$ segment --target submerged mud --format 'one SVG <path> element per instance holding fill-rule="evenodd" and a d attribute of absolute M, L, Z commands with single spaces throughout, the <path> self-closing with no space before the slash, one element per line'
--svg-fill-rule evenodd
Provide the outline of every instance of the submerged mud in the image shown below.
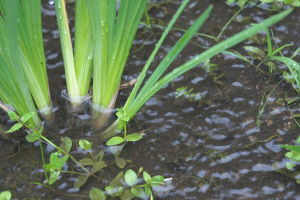
<path fill-rule="evenodd" d="M 284 168 L 285 159 L 284 155 L 285 151 L 278 145 L 286 143 L 292 144 L 299 134 L 291 112 L 299 112 L 297 105 L 288 107 L 285 101 L 298 95 L 290 85 L 283 80 L 280 72 L 269 74 L 267 66 L 262 65 L 262 72 L 250 65 L 231 56 L 220 54 L 210 61 L 218 66 L 214 72 L 207 72 L 200 66 L 180 77 L 152 98 L 129 125 L 129 132 L 145 131 L 146 136 L 139 142 L 126 146 L 121 156 L 132 161 L 127 168 L 137 169 L 143 167 L 152 174 L 159 174 L 172 179 L 171 184 L 158 190 L 157 199 L 189 199 L 193 200 L 204 199 L 300 199 L 300 186 L 286 174 L 279 173 L 277 169 Z M 42 168 L 42 162 L 38 146 L 29 144 L 15 136 L 0 140 L 0 191 L 7 190 L 12 191 L 14 199 L 88 199 L 88 191 L 91 186 L 102 187 L 108 184 L 117 173 L 117 168 L 106 169 L 100 181 L 91 178 L 85 186 L 80 189 L 72 188 L 76 177 L 67 173 L 55 184 L 49 188 L 42 185 L 45 178 Z M 97 136 L 91 132 L 88 104 L 81 114 L 68 113 L 68 101 L 62 97 L 62 92 L 65 88 L 65 79 L 53 4 L 45 1 L 43 9 L 44 34 L 51 94 L 53 99 L 56 121 L 49 134 L 51 138 L 65 136 L 75 139 L 85 138 L 94 142 L 95 150 L 103 149 L 103 145 L 97 143 Z M 207 0 L 193 0 L 176 25 L 181 28 L 187 28 L 210 3 L 215 6 L 210 18 L 201 29 L 202 33 L 216 36 L 228 20 L 240 8 L 227 6 L 223 1 Z M 152 29 L 141 25 L 123 77 L 123 83 L 136 78 L 162 32 L 160 27 L 153 25 Z M 291 42 L 294 46 L 283 52 L 289 56 L 300 44 L 300 23 L 300 10 L 296 9 L 292 14 L 272 28 L 278 46 Z M 260 8 L 253 7 L 243 10 L 223 34 L 222 40 L 245 28 L 251 22 L 257 22 L 274 13 Z M 149 12 L 154 24 L 166 25 L 181 1 L 168 1 L 162 5 L 160 1 L 153 4 Z M 199 34 L 177 59 L 173 65 L 177 66 L 216 42 Z M 182 34 L 180 30 L 173 30 L 160 52 L 153 66 L 158 63 Z M 256 42 L 264 40 L 265 35 L 261 34 L 251 40 L 232 48 L 246 55 L 242 47 L 246 45 L 260 46 L 266 49 L 266 44 Z M 182 87 L 193 88 L 192 92 L 197 98 L 182 97 L 176 98 L 176 89 Z M 121 106 L 129 95 L 131 88 L 121 90 L 116 105 Z M 1 123 L 11 126 L 6 117 L 2 112 Z M 259 114 L 261 102 L 267 102 L 263 112 Z M 81 154 L 77 147 L 72 150 L 76 158 Z M 44 145 L 49 154 L 54 148 Z M 65 169 L 74 168 L 70 163 Z M 69 11 L 74 9 L 70 4 Z M 269 98 L 265 99 L 266 93 Z"/>

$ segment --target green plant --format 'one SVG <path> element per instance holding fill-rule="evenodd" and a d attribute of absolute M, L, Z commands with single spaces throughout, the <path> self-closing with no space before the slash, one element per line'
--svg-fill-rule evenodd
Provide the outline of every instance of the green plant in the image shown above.
<path fill-rule="evenodd" d="M 137 133 L 127 134 L 127 128 L 125 125 L 124 130 L 124 132 L 123 137 L 117 136 L 115 136 L 106 141 L 106 145 L 109 146 L 114 146 L 118 148 L 114 151 L 112 152 L 115 158 L 116 165 L 121 169 L 125 167 L 128 161 L 125 159 L 120 157 L 120 155 L 125 146 L 128 142 L 136 142 L 142 139 L 143 137 L 143 133 Z M 127 120 L 128 118 L 128 117 L 124 115 L 124 113 L 122 109 L 119 109 L 119 112 L 117 113 L 118 117 L 124 120 Z"/>
<path fill-rule="evenodd" d="M 273 4 L 278 7 L 282 7 L 284 5 L 289 5 L 293 6 L 298 7 L 300 6 L 300 1 L 298 0 L 226 0 L 226 3 L 231 4 L 237 4 L 241 7 L 243 7 L 247 4 L 259 4 L 257 3 L 264 4 Z"/>
<path fill-rule="evenodd" d="M 123 137 L 117 136 L 110 138 L 106 143 L 106 145 L 111 146 L 124 144 L 128 142 L 135 142 L 140 140 L 144 137 L 143 136 L 142 134 L 138 133 L 127 134 L 127 129 L 125 125 L 124 128 L 124 133 Z M 126 116 L 124 116 L 124 111 L 121 109 L 119 109 L 119 112 L 117 114 L 118 117 L 126 123 L 130 119 Z"/>
<path fill-rule="evenodd" d="M 70 153 L 73 141 L 67 137 L 62 137 L 60 146 L 55 145 L 54 143 L 43 135 L 43 130 L 41 127 L 39 130 L 31 129 L 28 120 L 32 117 L 33 113 L 28 113 L 21 117 L 11 110 L 8 113 L 11 120 L 17 122 L 6 133 L 12 133 L 21 129 L 22 128 L 28 128 L 26 139 L 29 142 L 39 142 L 41 149 L 42 160 L 46 178 L 48 184 L 51 185 L 55 183 L 61 175 L 63 173 L 77 174 L 78 178 L 74 183 L 74 187 L 78 188 L 82 187 L 91 176 L 100 179 L 96 174 L 108 166 L 106 162 L 103 160 L 104 156 L 104 151 L 94 152 L 90 151 L 92 148 L 92 143 L 86 140 L 79 140 L 78 145 L 84 151 L 88 152 L 88 157 L 82 158 L 81 160 L 77 161 Z M 141 168 L 139 171 L 138 176 L 133 170 L 129 170 L 124 174 L 120 172 L 110 185 L 105 188 L 107 194 L 114 197 L 119 196 L 122 198 L 128 197 L 133 198 L 134 196 L 139 197 L 145 197 L 149 196 L 153 199 L 152 187 L 163 184 L 164 180 L 163 176 L 156 176 L 152 177 Z M 50 153 L 49 163 L 45 163 L 45 160 L 43 151 L 42 142 L 52 145 L 57 151 Z M 68 162 L 69 158 L 84 171 L 83 172 L 75 171 L 65 171 L 63 166 Z M 91 199 L 96 199 L 103 194 L 105 196 L 102 191 L 92 187 L 90 194 Z M 129 141 L 137 141 L 141 139 L 141 136 L 137 134 L 130 134 L 124 137 Z M 126 160 L 115 155 L 116 159 L 117 167 L 124 168 L 126 164 Z M 138 177 L 141 172 L 143 172 L 144 184 L 137 185 L 138 181 Z M 46 185 L 37 182 L 33 184 Z M 126 189 L 129 186 L 131 190 Z M 127 183 L 127 186 L 122 183 Z M 125 144 L 123 144 L 123 148 Z"/>
<path fill-rule="evenodd" d="M 0 193 L 0 200 L 10 200 L 12 196 L 10 191 L 4 191 Z"/>
<path fill-rule="evenodd" d="M 268 71 L 272 72 L 274 68 L 272 67 L 274 66 L 273 61 L 277 61 L 285 64 L 286 65 L 289 72 L 284 71 L 283 73 L 283 77 L 289 82 L 290 82 L 297 91 L 300 92 L 300 64 L 296 61 L 293 59 L 299 54 L 300 48 L 300 47 L 295 50 L 293 54 L 289 57 L 283 55 L 282 52 L 283 49 L 293 46 L 292 44 L 286 44 L 279 47 L 273 45 L 271 35 L 269 30 L 266 30 L 267 38 L 267 52 L 264 51 L 256 47 L 250 46 L 246 46 L 245 49 L 254 54 L 256 54 L 261 61 L 259 65 L 263 63 L 268 62 L 267 64 L 270 66 L 270 70 Z"/>
<path fill-rule="evenodd" d="M 0 101 L 10 105 L 21 115 L 30 112 L 36 112 L 35 103 L 43 116 L 48 119 L 51 117 L 51 102 L 48 84 L 42 34 L 41 11 L 41 1 L 39 0 L 26 1 L 12 0 L 2 0 L 0 4 L 0 61 Z M 40 121 L 36 113 L 31 120 L 31 123 L 37 127 L 40 126 Z"/>
<path fill-rule="evenodd" d="M 135 197 L 143 199 L 149 199 L 154 200 L 153 187 L 163 185 L 165 182 L 165 177 L 158 175 L 152 176 L 148 173 L 141 167 L 137 173 L 131 169 L 128 169 L 125 173 L 121 172 L 118 174 L 110 184 L 110 185 L 105 187 L 105 192 L 97 188 L 92 188 L 89 193 L 90 200 L 105 200 L 109 196 L 114 197 L 118 197 L 122 199 L 130 200 L 135 198 Z M 143 181 L 140 180 L 138 176 L 142 175 Z"/>
<path fill-rule="evenodd" d="M 33 116 L 34 113 L 27 113 L 22 116 L 18 116 L 18 114 L 12 111 L 7 111 L 11 121 L 16 122 L 6 133 L 12 133 L 21 129 L 22 128 L 26 128 L 26 138 L 27 142 L 33 143 L 38 141 L 40 146 L 42 158 L 43 166 L 48 184 L 52 184 L 56 182 L 59 177 L 61 173 L 72 173 L 80 175 L 75 185 L 79 187 L 91 176 L 95 176 L 94 174 L 103 168 L 99 169 L 99 163 L 95 162 L 95 164 L 91 171 L 84 167 L 86 164 L 83 160 L 77 161 L 70 153 L 72 145 L 72 140 L 67 137 L 61 137 L 61 143 L 59 146 L 53 143 L 53 142 L 43 135 L 43 127 L 36 128 L 31 126 L 30 120 Z M 57 151 L 50 154 L 49 164 L 45 164 L 44 152 L 42 142 L 49 144 L 57 150 Z M 78 166 L 82 169 L 83 172 L 64 171 L 63 166 L 68 162 L 69 158 Z M 80 140 L 79 145 L 85 150 L 89 150 L 92 144 L 84 140 Z M 102 160 L 101 152 L 95 156 L 96 160 L 94 161 L 99 161 Z"/>
<path fill-rule="evenodd" d="M 147 0 L 127 0 L 121 1 L 117 12 L 116 6 L 117 0 L 93 0 L 89 1 L 81 0 L 76 1 L 75 34 L 75 51 L 73 57 L 73 50 L 68 23 L 67 14 L 65 6 L 65 0 L 55 0 L 59 28 L 64 59 L 68 90 L 68 93 L 72 103 L 76 106 L 82 102 L 83 97 L 87 95 L 92 73 L 93 75 L 93 106 L 95 111 L 104 112 L 108 109 L 113 108 L 119 90 L 121 78 L 130 49 L 141 18 L 146 6 Z"/>
<path fill-rule="evenodd" d="M 119 117 L 107 130 L 105 134 L 101 137 L 105 139 L 117 134 L 125 127 L 128 122 L 149 99 L 162 88 L 177 77 L 199 65 L 202 63 L 206 63 L 210 58 L 243 41 L 265 28 L 275 23 L 289 14 L 292 10 L 288 10 L 267 19 L 258 24 L 256 24 L 249 28 L 219 43 L 196 56 L 191 60 L 176 68 L 172 71 L 164 76 L 163 74 L 194 34 L 207 18 L 212 8 L 210 7 L 197 19 L 193 26 L 189 28 L 179 41 L 175 45 L 173 48 L 161 62 L 145 83 L 143 83 L 148 69 L 159 48 L 178 17 L 179 17 L 181 9 L 175 14 L 169 25 L 165 30 L 161 38 L 138 78 L 137 82 L 126 103 L 123 109 L 123 114 L 127 117 L 125 121 Z M 182 9 L 187 1 L 186 1 L 181 6 Z"/>
<path fill-rule="evenodd" d="M 117 13 L 115 0 L 96 0 L 86 1 L 80 0 L 76 1 L 75 57 L 74 57 L 67 16 L 65 0 L 55 0 L 55 5 L 60 33 L 62 49 L 64 59 L 68 91 L 72 104 L 76 107 L 81 103 L 88 90 L 92 73 L 93 75 L 93 108 L 101 112 L 114 107 L 115 100 L 117 96 L 120 81 L 136 30 L 146 6 L 147 0 L 122 0 Z M 139 76 L 134 88 L 122 109 L 123 114 L 127 116 L 126 120 L 120 118 L 113 125 L 122 130 L 125 124 L 138 112 L 147 100 L 172 80 L 189 70 L 202 63 L 206 63 L 213 56 L 257 33 L 262 27 L 266 27 L 278 21 L 291 12 L 290 10 L 281 13 L 230 38 L 207 50 L 190 61 L 178 67 L 170 73 L 164 76 L 163 74 L 203 24 L 210 14 L 212 7 L 208 8 L 184 34 L 158 66 L 148 80 L 144 83 L 145 76 L 160 47 L 189 1 L 184 0 L 161 37 Z M 22 69 L 11 57 L 3 61 L 1 67 L 8 63 L 12 67 L 6 68 L 7 73 L 2 81 L 0 90 L 1 100 L 12 105 L 21 115 L 30 112 L 35 113 L 35 108 L 30 96 L 36 97 L 32 88 L 29 92 L 25 83 L 26 73 L 17 73 L 20 77 L 15 78 L 16 88 L 8 89 L 11 81 L 6 79 Z M 1 21 L 9 28 L 3 34 L 5 38 L 11 35 L 18 36 L 19 30 L 18 23 L 13 20 L 15 11 L 25 9 L 24 19 L 21 24 L 32 24 L 33 19 L 37 20 L 38 28 L 34 27 L 26 34 L 20 34 L 21 44 L 32 34 L 40 40 L 35 34 L 40 33 L 40 25 L 38 17 L 39 0 L 31 1 L 35 18 L 26 17 L 30 13 L 29 4 L 23 8 L 19 2 L 11 6 L 11 1 L 6 0 L 1 5 L 4 15 L 8 13 L 7 19 Z M 22 47 L 27 45 L 21 45 L 15 42 L 12 38 L 8 40 L 2 40 L 10 51 L 7 55 L 12 54 L 20 57 L 22 51 L 14 51 L 18 45 Z M 106 121 L 110 115 L 104 112 L 97 124 L 96 128 L 101 127 L 101 123 Z M 30 120 L 34 121 L 36 128 L 40 123 L 36 114 Z M 43 55 L 40 44 L 39 48 L 39 61 Z M 27 57 L 31 56 L 32 52 L 28 51 Z M 46 77 L 44 73 L 40 73 L 41 77 Z M 9 13 L 5 10 L 11 9 Z M 48 81 L 39 81 L 43 83 Z"/>
<path fill-rule="evenodd" d="M 189 99 L 189 101 L 193 102 L 198 101 L 200 101 L 203 97 L 204 95 L 200 93 L 195 93 L 193 92 L 193 88 L 188 89 L 187 87 L 179 87 L 181 88 L 177 88 L 175 94 L 176 95 L 175 98 L 177 99 L 183 97 Z"/>
<path fill-rule="evenodd" d="M 282 145 L 280 146 L 290 151 L 286 153 L 285 152 L 285 156 L 291 161 L 287 162 L 286 163 L 286 167 L 288 170 L 292 170 L 300 161 L 300 137 L 298 137 L 296 141 L 297 144 L 295 145 Z M 296 177 L 296 182 L 300 184 L 300 179 Z"/>
<path fill-rule="evenodd" d="M 289 72 L 284 71 L 283 73 L 283 77 L 289 82 L 291 83 L 297 92 L 300 92 L 300 63 L 299 63 L 292 58 L 295 56 L 287 57 L 282 55 L 278 56 L 274 56 L 276 55 L 272 56 L 269 58 L 275 61 L 278 61 L 285 64 L 287 67 Z"/>
<path fill-rule="evenodd" d="M 95 176 L 95 172 L 96 173 L 103 170 L 103 169 L 107 167 L 107 165 L 105 161 L 103 160 L 104 154 L 103 150 L 95 154 L 90 151 L 92 148 L 92 143 L 86 140 L 80 140 L 79 143 L 79 145 L 83 150 L 88 152 L 89 157 L 86 157 L 80 160 L 79 159 L 79 163 L 83 165 L 83 166 L 87 166 L 91 168 L 90 173 L 88 174 L 80 174 L 77 180 L 74 184 L 74 187 L 78 188 L 82 187 L 91 176 Z"/>
<path fill-rule="evenodd" d="M 68 93 L 71 102 L 74 107 L 76 107 L 81 104 L 85 96 L 87 95 L 90 83 L 92 68 L 91 64 L 93 55 L 93 50 L 90 19 L 85 0 L 80 0 L 76 1 L 75 32 L 75 50 L 73 54 L 73 49 L 69 27 L 65 0 L 55 0 L 55 7 L 57 16 L 57 20 L 60 33 L 60 37 L 64 63 Z"/>

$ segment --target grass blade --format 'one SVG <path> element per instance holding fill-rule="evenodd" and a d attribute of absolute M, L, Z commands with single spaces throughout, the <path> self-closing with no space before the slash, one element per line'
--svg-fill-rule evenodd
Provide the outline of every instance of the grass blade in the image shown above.
<path fill-rule="evenodd" d="M 212 6 L 209 6 L 203 13 L 194 23 L 185 33 L 174 46 L 160 63 L 153 73 L 147 81 L 139 93 L 139 95 L 141 95 L 145 92 L 149 90 L 162 75 L 176 58 L 200 28 L 209 16 L 212 10 Z"/>
<path fill-rule="evenodd" d="M 75 23 L 75 42 L 74 59 L 76 75 L 81 98 L 82 97 L 86 96 L 89 90 L 90 86 L 92 71 L 93 46 L 92 39 L 91 26 L 89 14 L 89 11 L 85 2 L 87 0 L 76 0 Z"/>
<path fill-rule="evenodd" d="M 116 0 L 92 0 L 86 2 L 90 13 L 92 28 L 94 50 L 93 63 L 93 101 L 94 109 L 99 111 L 111 108 L 114 105 L 120 84 L 121 78 L 132 44 L 136 32 L 143 13 L 146 6 L 147 0 L 122 0 L 117 13 L 116 8 Z"/>
<path fill-rule="evenodd" d="M 74 107 L 77 107 L 81 102 L 81 98 L 77 81 L 74 61 L 73 50 L 69 27 L 68 22 L 68 20 L 66 8 L 66 4 L 65 0 L 55 0 L 55 8 L 57 15 L 57 21 L 59 29 L 60 34 L 61 46 L 63 55 L 64 63 L 66 78 L 68 93 L 70 100 Z"/>
<path fill-rule="evenodd" d="M 147 61 L 144 67 L 137 80 L 137 82 L 130 95 L 124 107 L 125 110 L 132 102 L 136 96 L 138 91 L 140 88 L 146 76 L 146 74 L 157 53 L 165 39 L 179 17 L 189 2 L 189 0 L 184 0 L 181 5 L 178 9 L 168 25 L 164 31 L 160 39 L 156 45 L 155 48 Z"/>
<path fill-rule="evenodd" d="M 161 79 L 155 83 L 151 89 L 141 95 L 138 95 L 132 104 L 131 108 L 127 110 L 125 112 L 131 116 L 134 116 L 139 109 L 141 108 L 144 103 L 148 100 L 157 92 L 167 84 L 179 76 L 210 59 L 210 58 L 227 49 L 243 41 L 262 30 L 270 26 L 279 21 L 292 12 L 292 8 L 269 18 L 241 32 L 210 48 L 197 56 L 193 59 L 182 65 L 178 67 L 171 72 L 166 75 Z"/>
<path fill-rule="evenodd" d="M 18 11 L 18 34 L 19 40 L 18 40 L 21 50 L 19 54 L 20 59 L 29 62 L 24 62 L 22 66 L 32 95 L 38 108 L 39 108 L 41 112 L 46 118 L 50 118 L 52 104 L 50 96 L 47 74 L 42 32 L 41 9 L 41 0 L 33 0 L 29 1 L 17 1 Z"/>
<path fill-rule="evenodd" d="M 23 63 L 29 61 L 23 59 L 20 57 L 21 49 L 17 40 L 19 32 L 18 33 L 19 25 L 18 19 L 20 12 L 20 5 L 18 0 L 2 0 L 1 3 L 0 9 L 1 14 L 0 19 L 0 100 L 6 103 L 11 105 L 21 116 L 27 113 L 31 112 L 35 113 L 29 121 L 32 127 L 39 127 L 41 123 L 36 112 L 36 109 L 29 89 L 27 83 L 24 73 L 23 68 Z"/>

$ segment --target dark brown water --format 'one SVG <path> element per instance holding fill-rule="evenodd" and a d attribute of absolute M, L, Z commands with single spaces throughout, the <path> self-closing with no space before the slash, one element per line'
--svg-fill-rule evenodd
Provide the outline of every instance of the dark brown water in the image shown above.
<path fill-rule="evenodd" d="M 266 66 L 261 67 L 266 73 L 260 72 L 253 67 L 231 56 L 219 55 L 210 61 L 219 67 L 213 76 L 199 67 L 182 76 L 152 98 L 137 115 L 128 128 L 131 133 L 148 129 L 144 139 L 136 144 L 129 144 L 120 156 L 133 161 L 128 167 L 134 169 L 143 167 L 152 174 L 159 174 L 173 179 L 171 184 L 158 190 L 157 199 L 185 199 L 189 200 L 208 199 L 300 199 L 300 186 L 291 178 L 276 171 L 273 165 L 284 168 L 284 151 L 278 144 L 291 143 L 298 137 L 298 129 L 290 112 L 300 112 L 296 105 L 288 109 L 285 98 L 298 96 L 291 86 L 284 82 L 278 85 L 282 78 L 279 73 L 270 75 Z M 103 179 L 99 181 L 92 178 L 81 190 L 72 188 L 76 176 L 65 174 L 51 189 L 32 184 L 34 182 L 42 182 L 45 178 L 43 174 L 39 148 L 23 142 L 16 146 L 18 139 L 0 140 L 1 151 L 0 178 L 0 191 L 11 190 L 15 199 L 62 199 L 86 199 L 90 186 L 102 187 L 111 181 L 118 171 L 115 167 L 106 170 L 102 175 Z M 56 137 L 65 136 L 73 138 L 89 138 L 94 141 L 97 136 L 91 133 L 88 123 L 90 115 L 84 114 L 73 116 L 66 112 L 69 103 L 60 96 L 65 87 L 62 57 L 60 52 L 59 35 L 57 30 L 53 5 L 45 1 L 43 10 L 45 41 L 52 97 L 54 101 L 57 126 L 54 130 L 60 130 Z M 211 2 L 215 6 L 210 18 L 201 30 L 202 33 L 217 35 L 226 22 L 239 8 L 226 6 L 224 1 L 210 0 L 193 0 L 176 26 L 186 29 L 193 21 Z M 163 30 L 153 27 L 152 29 L 141 27 L 137 36 L 123 79 L 126 82 L 136 78 Z M 291 42 L 295 46 L 283 52 L 289 56 L 300 44 L 300 10 L 296 9 L 290 16 L 272 28 L 279 46 Z M 238 17 L 245 22 L 233 22 L 224 33 L 223 39 L 245 28 L 247 23 L 259 21 L 273 13 L 257 8 L 245 9 Z M 151 8 L 150 15 L 155 17 L 155 24 L 167 24 L 180 2 L 175 0 L 165 4 L 157 4 Z M 203 50 L 200 46 L 211 46 L 215 42 L 197 35 L 193 41 L 177 59 L 174 66 L 182 63 Z M 176 100 L 175 89 L 183 86 L 193 88 L 193 92 L 203 99 L 195 101 L 183 97 Z M 173 31 L 159 54 L 155 64 L 162 58 L 182 33 L 178 31 Z M 261 127 L 256 126 L 259 109 L 264 93 L 269 94 L 274 87 L 276 88 L 267 100 L 267 105 L 261 117 Z M 242 51 L 244 45 L 258 45 L 253 40 L 264 40 L 264 35 L 259 35 L 252 40 L 237 46 L 234 50 Z M 121 91 L 117 104 L 121 105 L 128 96 L 130 89 Z M 77 156 L 82 153 L 75 148 L 73 154 Z M 94 143 L 96 149 L 104 148 L 100 144 Z M 54 149 L 48 146 L 46 151 L 50 152 Z M 71 163 L 64 170 L 72 169 Z M 3 114 L 2 121 L 8 120 Z"/>

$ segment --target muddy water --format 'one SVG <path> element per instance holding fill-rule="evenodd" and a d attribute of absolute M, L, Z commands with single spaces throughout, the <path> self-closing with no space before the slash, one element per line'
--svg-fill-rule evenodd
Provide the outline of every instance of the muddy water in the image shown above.
<path fill-rule="evenodd" d="M 281 82 L 280 73 L 268 74 L 266 66 L 261 67 L 266 73 L 260 72 L 253 67 L 230 56 L 220 55 L 210 61 L 219 66 L 215 73 L 208 73 L 199 67 L 180 77 L 166 88 L 153 97 L 139 113 L 129 126 L 131 132 L 147 130 L 145 138 L 136 144 L 129 144 L 120 156 L 132 161 L 129 168 L 136 169 L 142 166 L 152 174 L 160 174 L 173 179 L 171 184 L 159 190 L 157 199 L 281 199 L 300 199 L 300 186 L 291 178 L 276 171 L 274 165 L 278 168 L 284 168 L 284 151 L 278 145 L 292 142 L 299 134 L 290 112 L 299 112 L 296 106 L 288 108 L 285 99 L 298 96 L 288 83 Z M 0 191 L 11 190 L 15 199 L 86 199 L 90 186 L 104 187 L 117 173 L 117 167 L 106 170 L 101 181 L 91 180 L 79 190 L 72 187 L 76 177 L 66 174 L 50 188 L 32 184 L 36 182 L 43 182 L 44 176 L 41 166 L 40 149 L 17 138 L 9 138 L 0 141 L 1 149 L 0 180 Z M 89 138 L 95 140 L 95 136 L 91 134 L 88 122 L 89 118 L 88 111 L 76 116 L 67 113 L 68 102 L 61 96 L 65 86 L 62 58 L 60 52 L 59 39 L 52 2 L 45 1 L 43 10 L 44 16 L 44 33 L 52 97 L 55 105 L 56 127 L 49 127 L 59 136 L 68 136 L 72 138 Z M 239 8 L 226 6 L 223 1 L 193 0 L 176 26 L 185 28 L 211 3 L 215 6 L 211 17 L 202 29 L 203 33 L 217 35 L 222 27 Z M 141 27 L 138 34 L 123 78 L 123 82 L 134 80 L 162 32 L 161 28 L 153 27 L 152 29 Z M 299 36 L 300 24 L 300 10 L 296 9 L 294 13 L 273 28 L 275 38 L 279 45 L 290 43 L 294 44 L 293 50 L 300 46 Z M 225 32 L 223 38 L 229 36 L 245 27 L 247 22 L 257 22 L 272 13 L 258 8 L 250 8 L 243 11 L 238 17 L 242 22 L 233 22 Z M 203 47 L 212 45 L 214 41 L 198 35 L 175 62 L 174 66 L 182 63 L 203 50 Z M 179 1 L 153 6 L 149 14 L 155 17 L 155 24 L 166 24 L 179 5 Z M 193 89 L 200 99 L 190 99 L 186 97 L 176 98 L 175 89 L 184 86 Z M 157 64 L 182 33 L 174 30 L 158 56 Z M 267 105 L 260 119 L 261 125 L 257 125 L 259 108 L 265 93 L 268 94 L 273 91 L 267 101 Z M 121 90 L 117 105 L 122 105 L 131 90 Z M 250 41 L 233 48 L 240 51 L 244 45 L 259 45 Z M 79 149 L 74 149 L 75 156 L 79 156 Z M 95 143 L 95 148 L 100 149 L 104 147 Z M 54 150 L 47 146 L 47 153 Z M 260 35 L 255 40 L 260 40 L 264 37 Z M 74 168 L 70 164 L 65 170 Z M 283 52 L 290 56 L 292 51 Z M 2 121 L 8 121 L 3 114 Z"/>

